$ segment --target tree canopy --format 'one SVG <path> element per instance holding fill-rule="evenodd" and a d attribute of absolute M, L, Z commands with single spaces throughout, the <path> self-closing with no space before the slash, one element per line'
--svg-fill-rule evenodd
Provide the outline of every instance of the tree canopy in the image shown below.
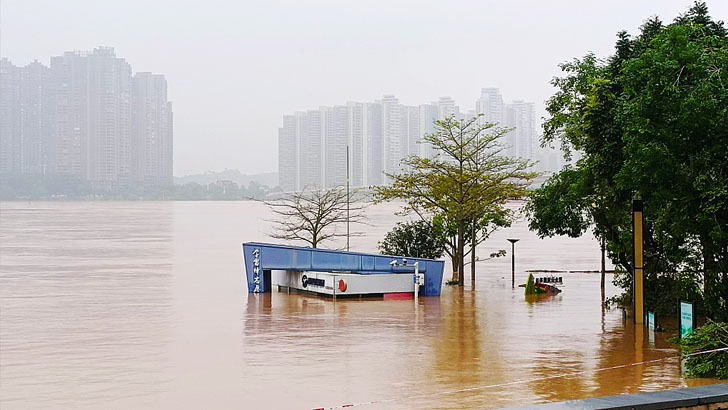
<path fill-rule="evenodd" d="M 415 212 L 424 220 L 431 220 L 436 216 L 444 216 L 455 228 L 455 260 L 459 274 L 459 284 L 463 286 L 466 233 L 473 223 L 477 224 L 487 215 L 500 214 L 507 199 L 523 197 L 535 173 L 527 171 L 531 164 L 528 160 L 510 158 L 504 155 L 500 139 L 508 130 L 487 122 L 480 116 L 462 120 L 452 116 L 434 122 L 435 132 L 424 136 L 422 142 L 432 146 L 436 154 L 434 158 L 425 158 L 414 155 L 406 157 L 402 162 L 403 172 L 389 175 L 392 185 L 374 187 L 375 199 L 379 201 L 401 199 L 407 201 L 405 212 Z"/>
<path fill-rule="evenodd" d="M 561 234 L 579 236 L 592 225 L 599 236 L 604 235 L 609 253 L 618 266 L 631 271 L 631 222 L 629 201 L 634 198 L 643 199 L 645 208 L 645 295 L 648 308 L 673 307 L 676 297 L 702 298 L 703 313 L 714 317 L 725 316 L 728 292 L 728 131 L 728 40 L 723 22 L 711 20 L 705 3 L 698 2 L 667 26 L 656 17 L 646 20 L 634 38 L 625 32 L 618 32 L 614 55 L 601 60 L 591 54 L 561 65 L 564 75 L 551 81 L 558 91 L 548 100 L 543 144 L 559 143 L 574 163 L 555 174 L 534 193 L 528 207 L 530 226 L 542 236 Z"/>
<path fill-rule="evenodd" d="M 433 226 L 426 221 L 420 220 L 416 221 L 402 222 L 397 223 L 393 229 L 385 235 L 385 239 L 377 244 L 382 254 L 389 255 L 438 259 L 443 255 L 444 249 L 444 243 L 440 240 L 441 236 Z"/>

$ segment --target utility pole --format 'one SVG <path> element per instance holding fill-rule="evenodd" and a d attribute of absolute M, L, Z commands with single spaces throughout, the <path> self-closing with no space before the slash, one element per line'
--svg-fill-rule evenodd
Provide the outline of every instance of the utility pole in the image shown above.
<path fill-rule="evenodd" d="M 347 235 L 346 248 L 348 252 L 350 249 L 350 177 L 349 154 L 349 146 L 347 143 L 346 152 L 346 180 L 347 210 Z"/>
<path fill-rule="evenodd" d="M 605 298 L 605 238 L 605 234 L 606 233 L 602 232 L 601 237 L 601 292 L 602 302 Z"/>

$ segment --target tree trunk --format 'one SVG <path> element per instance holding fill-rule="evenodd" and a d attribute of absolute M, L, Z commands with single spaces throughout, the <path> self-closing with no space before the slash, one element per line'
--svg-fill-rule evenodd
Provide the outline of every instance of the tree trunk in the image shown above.
<path fill-rule="evenodd" d="M 458 274 L 457 249 L 453 254 L 452 259 L 451 257 L 453 273 L 451 280 L 452 281 L 454 282 L 459 280 L 458 278 Z"/>
<path fill-rule="evenodd" d="M 472 228 L 471 251 L 471 285 L 474 289 L 476 277 L 475 277 L 476 267 L 475 269 L 476 255 L 476 220 L 474 217 L 472 224 Z"/>
<path fill-rule="evenodd" d="M 459 286 L 464 286 L 464 225 L 464 221 L 460 220 L 458 223 L 458 238 L 457 242 L 458 246 L 458 262 L 459 282 Z"/>

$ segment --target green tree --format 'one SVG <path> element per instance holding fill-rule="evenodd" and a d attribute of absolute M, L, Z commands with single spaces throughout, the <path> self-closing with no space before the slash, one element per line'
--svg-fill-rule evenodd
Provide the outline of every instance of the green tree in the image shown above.
<path fill-rule="evenodd" d="M 434 121 L 436 132 L 423 136 L 423 142 L 431 145 L 437 154 L 433 159 L 411 155 L 402 160 L 403 172 L 395 174 L 387 174 L 392 181 L 391 185 L 374 187 L 374 196 L 377 201 L 401 199 L 406 201 L 405 212 L 414 212 L 425 219 L 444 214 L 455 227 L 455 256 L 459 285 L 464 285 L 466 233 L 471 227 L 471 223 L 489 212 L 503 208 L 507 199 L 525 197 L 527 187 L 536 174 L 527 170 L 531 165 L 528 160 L 508 158 L 502 155 L 503 148 L 500 144 L 500 139 L 508 130 L 482 120 L 482 115 L 460 121 L 452 117 Z"/>
<path fill-rule="evenodd" d="M 727 263 L 728 249 L 728 143 L 728 71 L 728 40 L 722 22 L 713 22 L 704 3 L 698 1 L 689 11 L 667 26 L 657 18 L 647 19 L 634 39 L 625 32 L 618 33 L 614 55 L 602 61 L 591 54 L 562 65 L 565 76 L 552 80 L 557 91 L 548 101 L 543 144 L 559 143 L 568 157 L 577 152 L 575 164 L 556 174 L 534 193 L 528 208 L 531 228 L 543 236 L 562 234 L 580 236 L 591 224 L 606 241 L 608 253 L 616 264 L 631 272 L 631 223 L 629 201 L 638 197 L 645 202 L 645 295 L 648 308 L 673 307 L 675 298 L 699 292 L 704 296 L 704 313 L 720 318 L 725 316 L 728 293 Z M 631 277 L 622 285 L 631 287 Z"/>
<path fill-rule="evenodd" d="M 681 352 L 685 358 L 685 366 L 687 371 L 687 375 L 691 377 L 714 377 L 720 379 L 728 379 L 728 351 L 719 351 L 706 354 L 691 355 L 697 353 L 717 349 L 725 349 L 728 345 L 728 323 L 714 322 L 709 320 L 705 325 L 686 336 L 678 340 L 681 347 Z"/>
<path fill-rule="evenodd" d="M 444 249 L 444 244 L 439 233 L 434 229 L 432 224 L 427 221 L 419 220 L 418 221 L 402 222 L 397 223 L 393 229 L 385 235 L 384 240 L 378 244 L 381 253 L 387 255 L 429 258 L 430 259 L 438 259 L 443 255 Z"/>

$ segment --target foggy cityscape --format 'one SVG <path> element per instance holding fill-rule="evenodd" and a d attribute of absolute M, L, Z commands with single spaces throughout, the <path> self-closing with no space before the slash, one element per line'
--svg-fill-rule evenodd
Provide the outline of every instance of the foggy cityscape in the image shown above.
<path fill-rule="evenodd" d="M 432 159 L 436 154 L 431 146 L 422 142 L 423 135 L 435 132 L 434 120 L 441 120 L 451 116 L 458 118 L 470 118 L 482 114 L 482 121 L 511 129 L 504 137 L 503 145 L 508 156 L 530 159 L 536 164 L 532 169 L 540 171 L 557 171 L 563 161 L 557 150 L 540 148 L 534 103 L 516 100 L 505 104 L 498 88 L 483 88 L 472 110 L 462 110 L 451 97 L 442 97 L 430 103 L 413 106 L 403 105 L 394 95 L 385 95 L 382 99 L 369 103 L 355 102 L 285 115 L 278 136 L 279 154 L 278 158 L 280 187 L 284 191 L 300 190 L 308 186 L 332 187 L 345 185 L 347 181 L 347 154 L 349 158 L 349 178 L 351 186 L 360 187 L 389 183 L 384 173 L 392 174 L 401 170 L 400 161 L 409 154 Z"/>
<path fill-rule="evenodd" d="M 499 87 L 505 103 L 515 100 L 534 102 L 537 135 L 545 113 L 544 102 L 554 90 L 549 81 L 560 72 L 558 64 L 590 51 L 601 57 L 612 53 L 614 35 L 621 30 L 635 31 L 649 15 L 674 16 L 683 11 L 688 1 L 675 0 L 649 4 L 622 0 L 616 2 L 461 2 L 456 4 L 408 2 L 376 2 L 369 4 L 341 4 L 323 1 L 303 2 L 184 4 L 177 2 L 132 0 L 122 3 L 77 0 L 62 2 L 48 0 L 3 0 L 0 18 L 0 56 L 21 68 L 36 60 L 50 67 L 50 58 L 72 50 L 91 51 L 100 46 L 111 47 L 137 71 L 163 74 L 168 83 L 168 99 L 174 103 L 174 175 L 178 177 L 237 168 L 244 174 L 278 172 L 278 129 L 283 115 L 353 101 L 372 102 L 386 95 L 395 95 L 405 105 L 419 105 L 447 95 L 470 111 L 484 87 Z M 726 15 L 724 2 L 708 2 L 716 16 Z M 599 19 L 586 19 L 583 15 L 595 15 Z M 169 17 L 169 10 L 175 10 L 175 18 Z M 247 151 L 257 152 L 254 156 L 242 154 Z"/>
<path fill-rule="evenodd" d="M 51 57 L 50 68 L 37 61 L 19 67 L 6 59 L 0 60 L 0 172 L 10 174 L 66 174 L 102 186 L 114 186 L 128 184 L 164 185 L 172 183 L 173 156 L 173 120 L 172 105 L 167 98 L 167 83 L 163 75 L 141 72 L 133 73 L 131 64 L 116 56 L 113 49 L 100 47 L 90 51 L 74 51 Z"/>

